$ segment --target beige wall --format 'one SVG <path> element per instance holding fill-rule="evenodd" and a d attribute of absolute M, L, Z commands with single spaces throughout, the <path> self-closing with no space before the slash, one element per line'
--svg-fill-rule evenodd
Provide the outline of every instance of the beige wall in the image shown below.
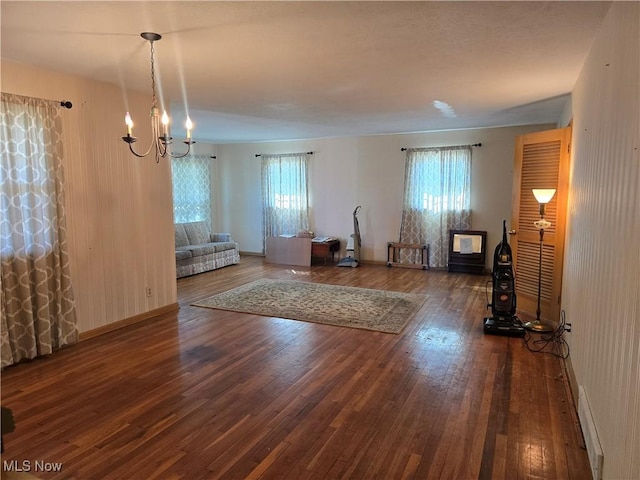
<path fill-rule="evenodd" d="M 346 240 L 353 230 L 352 213 L 356 205 L 363 206 L 358 216 L 363 244 L 361 255 L 363 260 L 383 262 L 387 260 L 387 242 L 398 241 L 402 207 L 405 155 L 401 147 L 437 146 L 482 143 L 482 147 L 473 147 L 471 196 L 472 228 L 488 231 L 487 266 L 491 268 L 493 250 L 501 239 L 503 218 L 509 223 L 511 215 L 511 197 L 515 139 L 517 135 L 556 127 L 551 124 L 422 133 L 324 139 L 290 142 L 219 145 L 217 162 L 221 177 L 219 192 L 220 229 L 231 232 L 244 252 L 262 252 L 261 234 L 262 224 L 260 205 L 260 159 L 255 157 L 255 153 L 279 153 L 312 151 L 310 179 L 311 203 L 311 227 L 317 235 L 338 237 L 342 239 L 343 255 Z"/>
<path fill-rule="evenodd" d="M 640 479 L 640 473 L 640 276 L 640 4 L 636 2 L 614 2 L 593 45 L 573 92 L 573 146 L 562 304 L 568 322 L 572 323 L 572 332 L 567 335 L 571 350 L 571 359 L 577 383 L 586 390 L 604 455 L 603 479 Z"/>
<path fill-rule="evenodd" d="M 158 165 L 153 158 L 138 159 L 132 156 L 120 138 L 125 134 L 124 115 L 127 108 L 136 119 L 148 119 L 149 101 L 148 95 L 130 94 L 115 86 L 3 61 L 1 74 L 2 92 L 56 100 L 70 100 L 73 104 L 72 110 L 63 110 L 67 214 L 71 272 L 80 330 L 84 332 L 141 314 L 176 302 L 176 290 L 170 164 L 164 159 Z M 141 136 L 146 129 L 141 122 L 135 133 Z M 146 286 L 152 289 L 152 297 L 146 297 Z"/>

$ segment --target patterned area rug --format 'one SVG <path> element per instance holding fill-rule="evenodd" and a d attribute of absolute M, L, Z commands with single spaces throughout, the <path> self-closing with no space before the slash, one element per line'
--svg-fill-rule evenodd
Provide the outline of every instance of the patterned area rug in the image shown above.
<path fill-rule="evenodd" d="M 414 294 L 286 280 L 261 279 L 210 297 L 193 304 L 195 306 L 249 313 L 264 316 L 290 319 L 391 333 L 400 333 L 408 322 L 412 319 L 427 299 L 426 295 Z"/>

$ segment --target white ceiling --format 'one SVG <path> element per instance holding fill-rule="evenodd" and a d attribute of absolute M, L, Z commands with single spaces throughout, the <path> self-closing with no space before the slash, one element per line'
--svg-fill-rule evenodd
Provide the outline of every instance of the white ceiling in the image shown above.
<path fill-rule="evenodd" d="M 195 126 L 194 139 L 219 143 L 261 141 L 410 132 L 557 122 L 609 5 L 605 2 L 535 2 L 307 1 L 303 2 L 133 1 L 36 2 L 2 0 L 1 5 L 1 57 L 96 79 L 150 94 L 149 44 L 138 35 L 146 30 L 162 34 L 162 40 L 154 43 L 157 74 L 164 103 L 170 104 L 174 119 L 182 118 L 185 101 Z M 174 126 L 174 136 L 182 133 Z"/>

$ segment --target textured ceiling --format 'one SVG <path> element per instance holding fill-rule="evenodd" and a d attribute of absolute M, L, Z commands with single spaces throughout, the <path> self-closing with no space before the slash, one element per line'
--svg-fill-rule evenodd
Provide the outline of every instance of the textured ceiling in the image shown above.
<path fill-rule="evenodd" d="M 157 1 L 99 2 L 1 1 L 1 57 L 92 78 L 150 94 L 149 44 L 138 35 L 147 30 L 164 35 L 154 46 L 158 79 L 163 100 L 177 120 L 186 106 L 195 125 L 194 139 L 213 142 L 242 142 L 377 134 L 557 122 L 609 5 L 605 2 L 431 2 L 368 2 L 338 1 L 277 2 Z"/>

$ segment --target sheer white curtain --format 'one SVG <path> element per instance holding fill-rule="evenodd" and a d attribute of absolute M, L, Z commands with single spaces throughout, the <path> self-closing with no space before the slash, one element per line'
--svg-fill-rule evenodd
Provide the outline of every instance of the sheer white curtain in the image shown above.
<path fill-rule="evenodd" d="M 211 158 L 206 155 L 189 155 L 182 158 L 173 158 L 172 165 L 173 198 L 174 208 L 174 223 L 205 221 L 211 228 Z"/>
<path fill-rule="evenodd" d="M 430 265 L 435 268 L 447 266 L 449 229 L 470 229 L 470 196 L 471 146 L 457 146 L 455 147 L 425 148 L 408 149 L 406 154 L 404 197 L 400 236 L 400 241 L 404 243 L 430 244 Z M 419 253 L 408 249 L 400 251 L 400 260 L 416 264 Z"/>
<path fill-rule="evenodd" d="M 276 236 L 284 234 L 296 234 L 299 230 L 309 230 L 308 172 L 308 154 L 303 153 L 270 155 L 264 153 L 261 158 L 263 210 L 263 227 L 264 231 L 263 240 L 271 236 Z"/>
<path fill-rule="evenodd" d="M 62 162 L 62 132 L 59 103 L 2 93 L 1 98 L 0 137 L 0 220 L 1 300 L 1 367 L 50 353 L 56 349 L 76 342 L 78 337 L 75 306 L 70 278 L 66 239 L 66 225 L 64 203 L 64 184 Z"/>

